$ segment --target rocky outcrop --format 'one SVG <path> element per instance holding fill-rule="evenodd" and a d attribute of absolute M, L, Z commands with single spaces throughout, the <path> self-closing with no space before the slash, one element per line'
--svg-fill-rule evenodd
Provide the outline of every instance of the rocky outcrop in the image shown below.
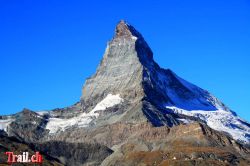
<path fill-rule="evenodd" d="M 14 115 L 15 121 L 14 121 L 8 126 L 8 130 L 7 131 L 9 135 L 9 136 L 13 136 L 17 138 L 22 141 L 29 142 L 36 142 L 42 137 L 48 133 L 48 131 L 46 131 L 45 126 L 46 126 L 48 117 L 46 116 L 41 116 L 35 112 L 28 109 L 24 109 L 23 111 Z"/>

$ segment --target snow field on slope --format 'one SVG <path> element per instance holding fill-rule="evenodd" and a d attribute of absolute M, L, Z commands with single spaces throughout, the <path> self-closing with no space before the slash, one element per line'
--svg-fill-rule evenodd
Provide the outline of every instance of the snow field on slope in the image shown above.
<path fill-rule="evenodd" d="M 245 143 L 249 143 L 249 139 L 246 135 L 246 134 L 250 134 L 250 128 L 241 122 L 242 121 L 239 117 L 234 115 L 230 112 L 223 110 L 209 111 L 197 110 L 189 111 L 172 106 L 166 106 L 167 109 L 170 109 L 174 112 L 180 114 L 184 114 L 184 115 L 197 117 L 206 122 L 208 126 L 215 130 L 229 133 L 235 140 L 237 140 L 241 141 Z"/>
<path fill-rule="evenodd" d="M 90 123 L 93 120 L 97 118 L 98 118 L 99 114 L 98 111 L 102 111 L 106 109 L 114 106 L 119 104 L 123 102 L 123 100 L 118 93 L 117 95 L 108 94 L 103 100 L 96 105 L 94 109 L 87 113 L 84 112 L 77 116 L 72 118 L 67 119 L 57 118 L 50 118 L 46 126 L 46 129 L 48 129 L 50 134 L 51 134 L 55 133 L 59 131 L 63 131 L 70 127 L 74 126 L 83 127 L 87 127 Z"/>

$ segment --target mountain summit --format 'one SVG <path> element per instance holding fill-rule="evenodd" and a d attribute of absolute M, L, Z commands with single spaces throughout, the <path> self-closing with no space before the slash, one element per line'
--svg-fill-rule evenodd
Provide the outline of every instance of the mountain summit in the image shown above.
<path fill-rule="evenodd" d="M 225 132 L 244 142 L 249 142 L 249 136 L 250 132 L 248 123 L 237 117 L 236 113 L 232 111 L 221 102 L 214 96 L 207 91 L 200 88 L 188 82 L 176 75 L 173 71 L 160 68 L 158 64 L 153 59 L 153 54 L 150 48 L 140 33 L 132 26 L 122 20 L 118 24 L 115 30 L 115 34 L 113 38 L 108 44 L 103 58 L 95 74 L 87 79 L 82 91 L 81 102 L 85 108 L 93 109 L 93 107 L 109 94 L 118 94 L 126 101 L 127 107 L 126 116 L 121 115 L 120 120 L 131 122 L 138 120 L 145 121 L 149 120 L 153 125 L 158 126 L 166 125 L 171 126 L 183 123 L 175 116 L 187 116 L 186 120 L 194 117 L 206 122 L 211 128 Z M 136 106 L 141 109 L 134 110 L 130 113 L 128 108 Z"/>
<path fill-rule="evenodd" d="M 130 37 L 140 37 L 138 38 L 142 37 L 138 31 L 136 31 L 136 29 L 132 26 L 127 23 L 123 20 L 121 20 L 117 25 L 116 27 L 115 34 L 114 38 L 118 38 L 125 37 L 129 38 Z"/>
<path fill-rule="evenodd" d="M 87 165 L 91 163 L 95 165 L 134 165 L 145 164 L 147 156 L 156 156 L 151 161 L 172 163 L 173 158 L 179 158 L 178 162 L 182 165 L 184 161 L 188 163 L 200 162 L 206 165 L 218 163 L 222 160 L 236 164 L 240 162 L 247 163 L 250 158 L 250 150 L 245 146 L 250 144 L 250 124 L 238 117 L 236 113 L 231 110 L 209 92 L 182 79 L 169 69 L 163 69 L 153 60 L 153 53 L 141 34 L 131 25 L 122 20 L 116 25 L 114 37 L 109 41 L 103 57 L 95 73 L 87 79 L 82 89 L 82 95 L 80 101 L 69 107 L 46 111 L 36 112 L 26 109 L 14 115 L 0 117 L 0 130 L 4 130 L 9 136 L 15 137 L 27 143 L 45 143 L 50 150 L 58 143 L 49 143 L 56 141 L 63 142 L 64 146 L 69 147 L 68 143 L 73 143 L 76 148 L 76 143 L 83 143 L 81 147 L 90 148 L 90 153 L 97 156 L 90 156 L 85 160 L 81 158 L 73 159 L 62 158 L 63 154 L 57 150 L 53 151 L 52 157 L 57 158 L 63 163 L 74 165 L 80 165 L 80 161 Z M 98 147 L 103 149 L 102 159 L 98 153 Z M 48 149 L 42 149 L 46 153 Z"/>
<path fill-rule="evenodd" d="M 103 58 L 95 74 L 90 78 L 86 82 L 83 88 L 81 100 L 85 103 L 94 104 L 104 98 L 108 93 L 117 94 L 123 94 L 126 99 L 131 100 L 138 99 L 143 97 L 143 88 L 141 84 L 143 76 L 143 70 L 144 66 L 148 66 L 153 64 L 153 55 L 151 50 L 140 34 L 132 26 L 128 24 L 121 20 L 116 27 L 115 34 L 113 38 L 108 44 Z"/>

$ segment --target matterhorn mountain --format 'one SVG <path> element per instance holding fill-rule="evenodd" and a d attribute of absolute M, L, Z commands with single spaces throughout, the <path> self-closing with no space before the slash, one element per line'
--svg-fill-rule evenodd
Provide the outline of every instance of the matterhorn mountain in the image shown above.
<path fill-rule="evenodd" d="M 41 151 L 64 165 L 149 165 L 250 165 L 250 124 L 241 118 L 210 93 L 186 81 L 169 69 L 163 69 L 153 60 L 153 53 L 141 34 L 132 26 L 122 20 L 117 24 L 114 37 L 108 44 L 103 57 L 95 73 L 87 79 L 82 89 L 82 94 L 80 101 L 71 106 L 52 110 L 35 112 L 26 108 L 18 114 L 0 117 L 0 129 L 6 138 L 15 138 L 35 149 Z"/>

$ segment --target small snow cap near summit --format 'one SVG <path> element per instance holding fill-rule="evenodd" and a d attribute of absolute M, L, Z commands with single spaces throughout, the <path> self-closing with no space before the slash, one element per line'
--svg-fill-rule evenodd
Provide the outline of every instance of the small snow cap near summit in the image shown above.
<path fill-rule="evenodd" d="M 124 20 L 120 20 L 116 27 L 115 32 L 115 38 L 124 37 L 133 37 L 140 38 L 142 37 L 140 33 L 132 26 L 125 21 Z"/>

